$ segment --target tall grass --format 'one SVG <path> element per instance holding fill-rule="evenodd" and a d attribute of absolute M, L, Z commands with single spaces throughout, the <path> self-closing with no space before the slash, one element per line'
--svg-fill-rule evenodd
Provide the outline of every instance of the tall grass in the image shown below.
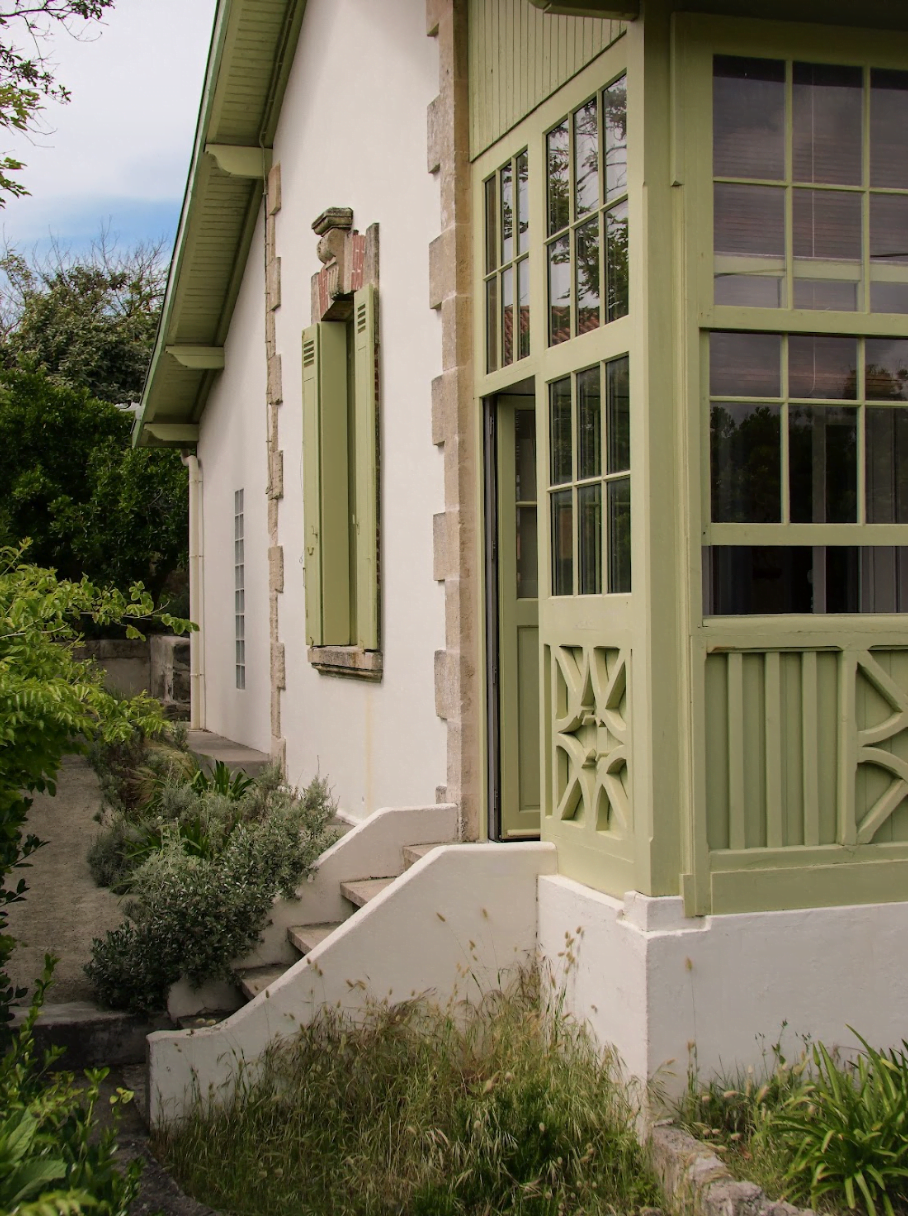
<path fill-rule="evenodd" d="M 506 992 L 490 995 L 479 1005 L 441 1011 L 420 1000 L 392 1007 L 374 1007 L 357 1027 L 328 1012 L 291 1042 L 271 1051 L 258 1078 L 242 1082 L 230 1106 L 219 1109 L 200 1103 L 180 1129 L 160 1137 L 156 1148 L 187 1192 L 221 1211 L 259 1216 L 328 1214 L 339 1216 L 490 1216 L 495 1213 L 545 1216 L 628 1213 L 658 1201 L 658 1190 L 644 1162 L 635 1132 L 636 1111 L 609 1055 L 603 1057 L 580 1031 L 557 1013 L 542 1015 L 535 977 L 523 975 Z"/>

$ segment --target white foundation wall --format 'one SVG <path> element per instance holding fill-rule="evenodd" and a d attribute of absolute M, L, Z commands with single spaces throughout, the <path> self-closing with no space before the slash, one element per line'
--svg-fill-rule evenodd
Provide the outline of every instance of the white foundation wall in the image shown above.
<path fill-rule="evenodd" d="M 567 1010 L 588 1024 L 599 1042 L 615 1046 L 629 1072 L 642 1079 L 656 1075 L 667 1090 L 677 1093 L 685 1086 L 690 1047 L 695 1045 L 700 1076 L 707 1077 L 750 1065 L 759 1068 L 787 1022 L 782 1041 L 789 1059 L 800 1052 L 804 1035 L 850 1050 L 860 1046 L 850 1026 L 875 1046 L 894 1046 L 908 1036 L 908 976 L 903 961 L 908 922 L 908 903 L 756 913 L 685 919 L 680 898 L 651 899 L 632 892 L 619 901 L 558 875 L 539 878 L 539 950 L 564 989 Z"/>
<path fill-rule="evenodd" d="M 260 218 L 225 348 L 225 369 L 214 386 L 201 419 L 198 452 L 202 475 L 203 637 L 206 715 L 204 725 L 208 730 L 262 751 L 270 751 L 270 671 L 266 473 L 266 372 L 264 334 L 263 218 Z M 246 689 L 236 689 L 234 595 L 234 492 L 244 490 Z"/>
<path fill-rule="evenodd" d="M 281 260 L 281 306 L 276 312 L 277 347 L 282 361 L 283 402 L 279 415 L 279 442 L 284 454 L 284 494 L 279 513 L 280 542 L 284 551 L 284 591 L 279 601 L 280 636 L 286 655 L 286 689 L 281 695 L 288 778 L 304 784 L 318 771 L 327 776 L 344 812 L 358 820 L 378 807 L 433 802 L 446 773 L 446 731 L 434 708 L 434 652 L 445 646 L 443 586 L 433 580 L 432 514 L 443 510 L 443 458 L 431 439 L 431 380 L 441 372 L 440 320 L 429 306 L 428 245 L 440 230 L 438 184 L 426 168 L 427 105 L 439 92 L 436 41 L 426 36 L 424 3 L 405 0 L 309 0 L 275 142 L 274 161 L 281 166 L 282 207 L 277 215 L 276 250 Z M 311 277 L 320 269 L 311 222 L 328 206 L 351 206 L 358 231 L 379 224 L 381 517 L 380 528 L 382 682 L 320 674 L 307 660 L 303 555 L 301 332 L 311 321 Z"/>

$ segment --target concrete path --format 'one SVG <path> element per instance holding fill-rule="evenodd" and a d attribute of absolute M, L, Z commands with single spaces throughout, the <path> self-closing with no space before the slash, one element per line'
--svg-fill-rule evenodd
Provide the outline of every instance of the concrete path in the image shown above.
<path fill-rule="evenodd" d="M 93 1000 L 93 991 L 82 969 L 89 960 L 92 939 L 117 926 L 124 919 L 119 898 L 95 885 L 85 858 L 100 825 L 93 819 L 102 802 L 96 775 L 82 757 L 68 757 L 60 770 L 56 797 L 36 796 L 26 828 L 48 842 L 32 856 L 30 868 L 19 871 L 30 888 L 23 902 L 9 906 L 9 930 L 19 943 L 11 961 L 10 974 L 15 983 L 30 986 L 42 970 L 44 954 L 50 952 L 60 957 L 47 1001 L 54 1003 Z"/>

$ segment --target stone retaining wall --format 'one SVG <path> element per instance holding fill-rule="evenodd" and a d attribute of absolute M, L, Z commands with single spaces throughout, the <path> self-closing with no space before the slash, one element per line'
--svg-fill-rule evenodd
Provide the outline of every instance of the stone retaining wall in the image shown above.
<path fill-rule="evenodd" d="M 144 640 L 116 639 L 88 640 L 76 649 L 78 657 L 91 657 L 105 670 L 107 687 L 130 697 L 145 690 L 161 701 L 170 717 L 188 717 L 190 700 L 190 647 L 188 638 L 157 635 L 152 635 Z"/>

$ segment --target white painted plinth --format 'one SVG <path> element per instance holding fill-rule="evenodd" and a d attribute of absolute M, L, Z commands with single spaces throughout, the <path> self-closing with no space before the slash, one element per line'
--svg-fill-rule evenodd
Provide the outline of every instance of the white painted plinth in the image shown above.
<path fill-rule="evenodd" d="M 796 1055 L 801 1034 L 849 1049 L 859 1047 L 851 1026 L 875 1046 L 898 1045 L 908 1034 L 908 970 L 904 964 L 908 927 L 908 903 L 872 905 L 685 918 L 681 898 L 652 899 L 632 892 L 619 901 L 556 874 L 539 878 L 539 948 L 563 986 L 567 1010 L 588 1024 L 599 1042 L 615 1046 L 630 1073 L 643 1079 L 657 1075 L 668 1090 L 677 1092 L 686 1082 L 690 1044 L 696 1044 L 701 1078 L 760 1062 L 787 1022 L 783 1043 Z"/>

